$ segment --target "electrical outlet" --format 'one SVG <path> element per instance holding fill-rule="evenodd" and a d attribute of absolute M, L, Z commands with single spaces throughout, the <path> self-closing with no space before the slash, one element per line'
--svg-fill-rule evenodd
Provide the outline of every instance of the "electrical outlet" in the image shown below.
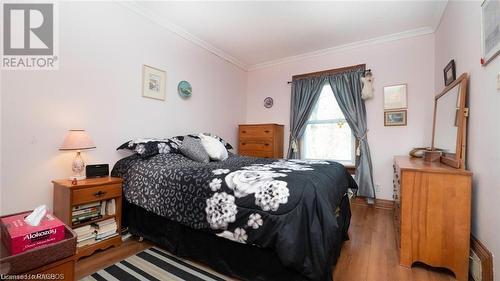
<path fill-rule="evenodd" d="M 380 184 L 376 183 L 378 184 L 375 184 L 375 191 L 376 193 L 380 193 L 381 191 L 381 189 Z"/>

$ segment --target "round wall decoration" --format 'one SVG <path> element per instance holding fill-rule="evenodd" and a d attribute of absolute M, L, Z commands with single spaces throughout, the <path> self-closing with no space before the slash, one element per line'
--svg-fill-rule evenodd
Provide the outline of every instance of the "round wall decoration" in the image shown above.
<path fill-rule="evenodd" d="M 182 80 L 184 81 L 180 81 L 178 85 L 178 92 L 180 96 L 186 98 L 191 96 L 192 94 L 192 89 L 191 85 L 188 81 Z"/>
<path fill-rule="evenodd" d="M 264 100 L 264 107 L 266 108 L 270 108 L 272 107 L 274 102 L 273 103 L 273 98 L 269 97 L 266 97 Z"/>

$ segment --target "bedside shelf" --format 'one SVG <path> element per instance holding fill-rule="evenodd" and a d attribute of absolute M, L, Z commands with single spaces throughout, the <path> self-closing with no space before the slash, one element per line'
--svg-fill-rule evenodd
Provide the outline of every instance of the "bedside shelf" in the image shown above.
<path fill-rule="evenodd" d="M 93 254 L 96 250 L 104 250 L 113 246 L 119 246 L 122 242 L 121 235 L 117 235 L 103 240 L 90 245 L 86 245 L 81 247 L 77 247 L 76 254 L 77 259 Z"/>
<path fill-rule="evenodd" d="M 93 223 L 101 222 L 102 221 L 112 218 L 116 217 L 116 215 L 104 215 L 106 216 L 102 216 L 101 218 L 86 222 L 78 224 L 72 224 L 71 227 L 73 228 L 77 228 L 92 224 Z"/>
<path fill-rule="evenodd" d="M 97 250 L 104 250 L 113 246 L 119 246 L 122 242 L 120 234 L 121 228 L 122 183 L 122 179 L 111 177 L 106 178 L 88 179 L 80 181 L 75 185 L 72 185 L 70 180 L 57 180 L 53 181 L 54 187 L 54 204 L 53 209 L 56 216 L 68 225 L 70 225 L 74 228 L 78 228 L 110 219 L 114 218 L 116 222 L 117 230 L 118 235 L 114 236 L 108 238 L 92 244 L 78 247 L 76 255 L 77 259 L 93 254 Z M 82 205 L 105 200 L 115 200 L 115 213 L 112 215 L 105 215 L 100 218 L 82 223 L 77 224 L 73 224 L 72 217 L 73 206 Z"/>

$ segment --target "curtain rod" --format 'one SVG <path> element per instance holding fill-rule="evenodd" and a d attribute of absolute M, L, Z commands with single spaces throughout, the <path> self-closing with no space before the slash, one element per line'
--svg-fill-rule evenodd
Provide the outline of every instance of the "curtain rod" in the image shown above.
<path fill-rule="evenodd" d="M 361 64 L 357 65 L 345 67 L 333 69 L 321 71 L 309 73 L 297 75 L 292 76 L 292 81 L 287 81 L 287 84 L 291 84 L 294 80 L 305 78 L 316 77 L 324 75 L 330 75 L 343 73 L 360 68 L 364 70 L 366 69 L 366 64 Z"/>

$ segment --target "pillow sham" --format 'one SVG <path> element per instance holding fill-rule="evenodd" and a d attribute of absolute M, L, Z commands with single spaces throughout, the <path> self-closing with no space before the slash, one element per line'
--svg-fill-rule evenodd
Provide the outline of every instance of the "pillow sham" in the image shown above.
<path fill-rule="evenodd" d="M 155 155 L 159 153 L 179 153 L 179 146 L 182 141 L 175 138 L 166 139 L 144 138 L 142 139 L 137 139 L 129 141 L 119 146 L 117 150 L 125 149 L 129 150 L 138 154 L 142 157 L 149 157 Z"/>
<path fill-rule="evenodd" d="M 178 136 L 166 139 L 158 138 L 143 138 L 131 140 L 119 146 L 116 150 L 126 149 L 136 153 L 145 158 L 161 153 L 181 153 L 179 148 L 185 137 L 189 136 L 190 137 L 196 139 L 200 139 L 199 135 L 190 134 L 186 136 Z M 225 149 L 233 149 L 232 145 L 228 143 L 223 139 L 213 134 L 208 133 L 204 133 L 203 135 L 210 136 L 214 138 L 224 145 Z"/>
<path fill-rule="evenodd" d="M 233 149 L 233 146 L 220 137 L 214 134 L 210 133 L 201 133 L 206 136 L 210 136 L 214 138 L 222 143 L 226 149 Z M 201 134 L 191 134 L 187 136 L 199 139 L 200 138 L 199 135 Z"/>
<path fill-rule="evenodd" d="M 208 163 L 210 160 L 209 155 L 206 151 L 201 143 L 200 139 L 196 139 L 189 136 L 185 137 L 180 147 L 180 152 L 185 156 L 195 161 L 203 163 Z"/>
<path fill-rule="evenodd" d="M 228 152 L 224 145 L 217 139 L 213 137 L 202 134 L 200 134 L 199 137 L 202 145 L 208 154 L 211 160 L 218 161 L 223 161 L 227 159 L 228 157 Z"/>

